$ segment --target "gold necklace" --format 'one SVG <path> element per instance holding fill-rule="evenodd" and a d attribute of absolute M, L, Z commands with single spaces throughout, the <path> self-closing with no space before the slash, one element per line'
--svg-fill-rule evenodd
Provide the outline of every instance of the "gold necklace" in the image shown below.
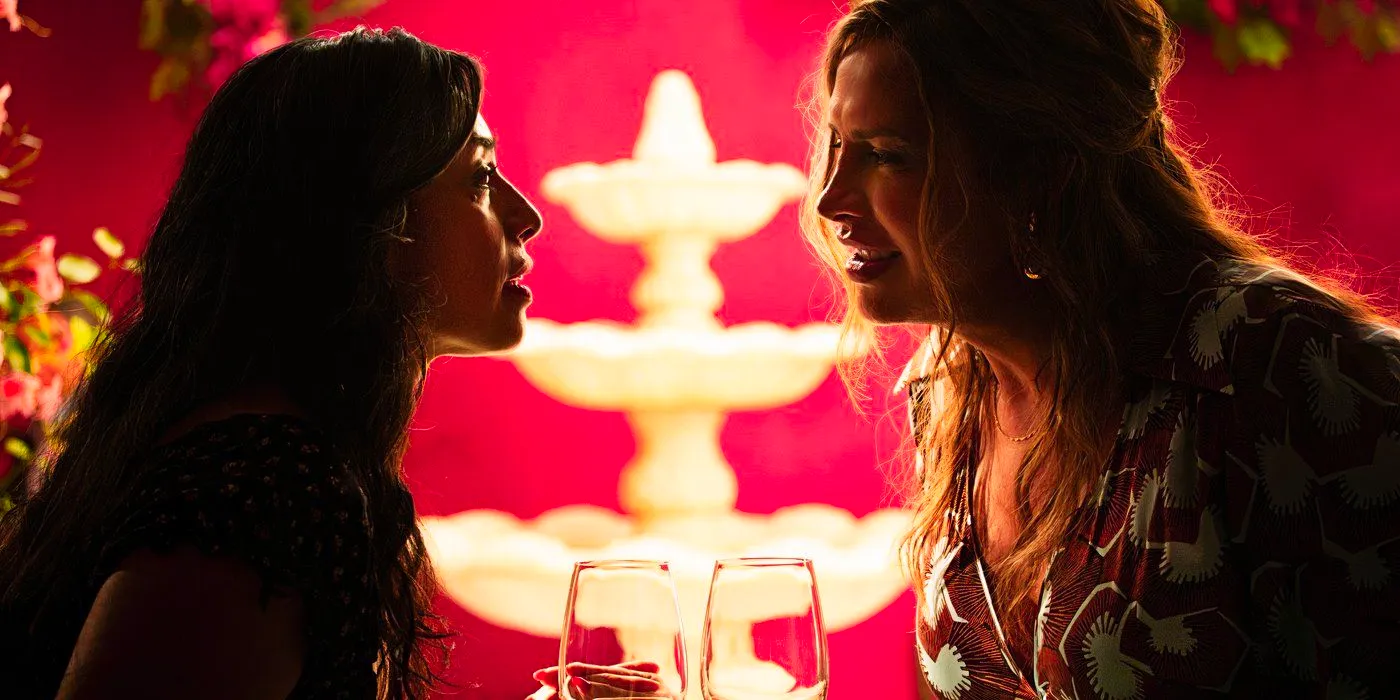
<path fill-rule="evenodd" d="M 1022 436 L 1014 436 L 1005 431 L 999 420 L 999 385 L 994 385 L 994 399 L 992 415 L 994 426 L 999 433 L 1014 443 L 1023 443 L 1039 435 L 1040 429 L 1034 429 Z"/>

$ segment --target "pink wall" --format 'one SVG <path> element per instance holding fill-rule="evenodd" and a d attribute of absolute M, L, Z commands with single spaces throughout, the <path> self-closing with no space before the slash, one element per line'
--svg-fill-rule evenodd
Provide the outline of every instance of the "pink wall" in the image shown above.
<path fill-rule="evenodd" d="M 551 168 L 582 160 L 606 161 L 630 153 L 649 79 L 662 68 L 683 68 L 697 83 L 721 157 L 802 163 L 806 140 L 796 105 L 801 81 L 812 67 L 822 31 L 836 15 L 832 0 L 550 2 L 543 0 L 485 3 L 391 0 L 364 20 L 378 26 L 402 25 L 425 39 L 479 55 L 488 67 L 486 113 L 502 140 L 501 166 L 543 209 L 547 232 L 535 245 L 535 315 L 562 321 L 633 317 L 625 295 L 641 263 L 635 251 L 604 244 L 583 232 L 562 210 L 538 200 L 538 181 Z M 1199 39 L 1186 42 L 1190 62 L 1171 90 L 1187 132 L 1202 144 L 1199 154 L 1231 176 L 1250 207 L 1287 242 L 1308 243 L 1335 237 L 1370 271 L 1400 261 L 1396 206 L 1400 201 L 1400 57 L 1385 56 L 1367 65 L 1350 48 L 1327 49 L 1307 35 L 1282 73 L 1250 68 L 1226 77 Z M 150 104 L 144 95 L 154 58 L 135 49 L 139 0 L 21 0 L 21 9 L 56 31 L 47 41 L 28 35 L 0 36 L 0 80 L 14 83 L 11 119 L 31 126 L 47 143 L 24 209 L 37 231 L 58 234 L 66 247 L 90 250 L 87 233 L 104 224 L 133 243 L 145 235 L 174 172 L 194 115 L 170 103 Z M 587 502 L 617 508 L 617 474 L 634 447 L 622 416 L 563 407 L 532 387 L 506 362 L 450 359 L 434 366 L 407 464 L 422 513 L 441 514 L 491 507 L 528 517 L 567 503 Z M 777 411 L 733 416 L 724 432 L 724 446 L 740 477 L 740 508 L 758 513 L 801 502 L 831 502 L 861 515 L 891 501 L 888 479 L 895 435 L 881 403 L 869 419 L 856 416 L 833 379 L 806 400 Z M 795 324 L 824 316 L 826 294 L 796 232 L 791 208 L 755 238 L 722 249 L 713 263 L 729 294 L 721 316 L 730 322 L 766 319 Z M 913 698 L 908 597 L 869 622 L 831 638 L 833 697 Z M 470 698 L 519 698 L 531 689 L 528 672 L 554 655 L 553 642 L 495 629 L 444 601 L 443 608 L 460 631 L 453 676 Z"/>

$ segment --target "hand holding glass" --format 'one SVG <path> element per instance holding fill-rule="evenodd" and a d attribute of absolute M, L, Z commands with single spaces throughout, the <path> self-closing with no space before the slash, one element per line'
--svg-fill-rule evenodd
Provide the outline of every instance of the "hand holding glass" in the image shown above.
<path fill-rule="evenodd" d="M 659 562 L 614 560 L 576 563 L 573 573 L 558 666 L 541 672 L 557 674 L 557 679 L 537 676 L 548 685 L 555 685 L 562 700 L 593 700 L 599 698 L 666 698 L 678 700 L 685 695 L 685 652 L 680 617 L 668 564 Z"/>

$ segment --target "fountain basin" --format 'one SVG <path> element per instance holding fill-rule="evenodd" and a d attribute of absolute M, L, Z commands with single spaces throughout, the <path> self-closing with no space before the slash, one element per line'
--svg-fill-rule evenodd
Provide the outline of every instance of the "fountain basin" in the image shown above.
<path fill-rule="evenodd" d="M 563 325 L 543 320 L 531 320 L 522 343 L 509 358 L 533 384 L 567 404 L 599 410 L 656 411 L 685 410 L 759 410 L 785 405 L 809 394 L 826 378 L 836 357 L 840 329 L 828 324 L 810 324 L 794 329 L 761 321 L 722 328 L 635 327 L 601 321 Z"/>
<path fill-rule="evenodd" d="M 907 510 L 884 509 L 858 519 L 846 511 L 818 503 L 783 508 L 769 516 L 737 512 L 645 524 L 602 507 L 575 504 L 548 512 L 530 522 L 499 511 L 481 510 L 423 519 L 423 530 L 435 568 L 446 592 L 469 612 L 496 625 L 545 637 L 560 637 L 573 562 L 600 559 L 653 559 L 669 561 L 687 635 L 700 633 L 713 565 L 717 559 L 742 556 L 801 557 L 813 559 L 828 632 L 845 629 L 863 621 L 890 604 L 909 586 L 899 567 L 894 545 L 911 522 Z"/>
<path fill-rule="evenodd" d="M 703 232 L 704 240 L 716 243 L 738 240 L 747 237 L 771 220 L 786 200 L 803 195 L 807 185 L 801 172 L 787 164 L 763 164 L 746 160 L 711 163 L 683 164 L 622 160 L 606 164 L 580 163 L 553 170 L 542 180 L 541 189 L 547 200 L 564 205 L 581 226 L 602 239 L 617 243 L 639 243 L 660 237 L 663 231 L 669 236 L 683 235 L 687 231 Z"/>

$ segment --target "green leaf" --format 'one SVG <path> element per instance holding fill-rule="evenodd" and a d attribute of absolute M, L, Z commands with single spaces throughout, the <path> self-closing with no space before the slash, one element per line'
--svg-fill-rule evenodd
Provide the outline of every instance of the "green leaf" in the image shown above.
<path fill-rule="evenodd" d="M 316 25 L 327 23 L 339 19 L 352 16 L 360 15 L 382 4 L 384 0 L 336 0 L 315 14 L 311 24 Z"/>
<path fill-rule="evenodd" d="M 141 12 L 141 24 L 138 44 L 141 49 L 154 49 L 161 45 L 166 33 L 165 12 L 165 0 L 143 0 Z"/>
<path fill-rule="evenodd" d="M 9 290 L 0 284 L 0 315 L 3 315 L 7 320 L 9 315 L 14 308 L 15 302 Z"/>
<path fill-rule="evenodd" d="M 52 343 L 52 336 L 42 328 L 36 325 L 28 325 L 23 327 L 21 333 L 27 336 L 30 341 L 30 345 L 45 348 Z"/>
<path fill-rule="evenodd" d="M 149 100 L 154 101 L 158 100 L 166 95 L 176 93 L 189 81 L 190 71 L 186 62 L 177 56 L 172 56 L 164 59 L 158 66 L 152 77 L 149 93 Z"/>
<path fill-rule="evenodd" d="M 39 312 L 42 302 L 38 294 L 24 287 L 17 290 L 12 290 L 12 292 L 17 292 L 16 297 L 19 303 L 14 316 L 16 322 L 34 315 Z"/>
<path fill-rule="evenodd" d="M 1268 65 L 1273 68 L 1278 69 L 1291 52 L 1287 35 L 1279 25 L 1269 19 L 1258 17 L 1242 18 L 1239 25 L 1238 40 L 1243 54 L 1251 63 Z"/>
<path fill-rule="evenodd" d="M 19 438 L 11 436 L 5 439 L 3 444 L 5 451 L 17 459 L 26 462 L 30 461 L 33 457 L 33 453 L 32 449 L 26 442 Z"/>
<path fill-rule="evenodd" d="M 64 254 L 57 260 L 57 269 L 60 275 L 73 284 L 85 284 L 95 279 L 100 273 L 102 268 L 93 260 L 84 256 L 69 254 Z"/>
<path fill-rule="evenodd" d="M 313 16 L 312 4 L 306 0 L 282 0 L 280 7 L 289 35 L 294 38 L 302 36 L 311 31 L 317 18 Z"/>
<path fill-rule="evenodd" d="M 11 335 L 7 335 L 3 340 L 3 346 L 5 359 L 9 364 L 12 371 L 29 373 L 30 367 L 30 357 L 27 349 L 19 339 Z"/>
<path fill-rule="evenodd" d="M 1377 38 L 1382 48 L 1387 51 L 1393 53 L 1400 51 L 1400 25 L 1395 14 L 1383 8 L 1378 8 L 1374 19 Z"/>
<path fill-rule="evenodd" d="M 125 245 L 117 238 L 105 227 L 97 227 L 93 233 L 93 240 L 102 251 L 111 258 L 115 259 L 121 257 L 125 251 Z"/>
<path fill-rule="evenodd" d="M 104 322 L 108 315 L 108 309 L 105 303 L 97 296 L 87 291 L 74 289 L 69 291 L 69 295 L 78 302 L 95 318 L 98 323 Z"/>
<path fill-rule="evenodd" d="M 1205 0 L 1163 0 L 1162 4 L 1167 10 L 1169 15 L 1179 24 L 1203 29 L 1209 27 L 1214 14 L 1209 10 Z"/>
<path fill-rule="evenodd" d="M 97 335 L 96 330 L 93 325 L 89 323 L 80 316 L 73 316 L 69 319 L 73 346 L 73 353 L 80 353 L 85 351 L 90 348 Z"/>

